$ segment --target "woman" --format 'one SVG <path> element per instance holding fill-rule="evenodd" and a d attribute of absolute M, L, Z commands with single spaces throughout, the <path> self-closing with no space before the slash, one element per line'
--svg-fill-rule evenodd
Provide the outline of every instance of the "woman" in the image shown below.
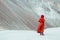
<path fill-rule="evenodd" d="M 44 15 L 41 15 L 40 19 L 38 20 L 39 24 L 38 25 L 37 32 L 41 34 L 39 35 L 44 35 L 44 21 L 45 23 Z"/>

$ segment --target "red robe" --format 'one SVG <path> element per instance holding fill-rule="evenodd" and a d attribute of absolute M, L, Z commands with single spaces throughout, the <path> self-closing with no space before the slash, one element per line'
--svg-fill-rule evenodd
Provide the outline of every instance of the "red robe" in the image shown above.
<path fill-rule="evenodd" d="M 38 22 L 39 22 L 37 30 L 38 33 L 43 32 L 44 32 L 44 20 L 45 22 L 44 17 L 41 17 Z"/>

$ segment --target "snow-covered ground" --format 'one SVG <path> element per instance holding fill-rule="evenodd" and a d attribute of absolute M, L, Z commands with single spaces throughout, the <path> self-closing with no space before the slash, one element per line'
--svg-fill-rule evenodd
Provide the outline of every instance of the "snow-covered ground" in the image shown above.
<path fill-rule="evenodd" d="M 44 33 L 46 34 L 43 36 L 39 35 L 36 31 L 30 30 L 10 30 L 0 31 L 0 40 L 60 40 L 60 28 L 48 28 L 50 29 L 46 29 Z"/>

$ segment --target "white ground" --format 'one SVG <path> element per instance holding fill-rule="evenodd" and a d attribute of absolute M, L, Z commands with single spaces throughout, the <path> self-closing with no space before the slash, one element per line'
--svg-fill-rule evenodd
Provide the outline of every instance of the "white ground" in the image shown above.
<path fill-rule="evenodd" d="M 0 40 L 60 40 L 60 28 L 50 28 L 45 30 L 45 34 L 46 35 L 42 36 L 37 33 L 35 32 L 37 31 L 29 30 L 10 30 L 0 31 Z"/>

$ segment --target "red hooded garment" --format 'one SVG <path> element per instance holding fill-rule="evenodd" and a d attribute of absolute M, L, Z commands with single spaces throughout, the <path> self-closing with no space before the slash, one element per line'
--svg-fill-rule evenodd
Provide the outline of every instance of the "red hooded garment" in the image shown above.
<path fill-rule="evenodd" d="M 41 15 L 41 18 L 37 21 L 39 22 L 37 30 L 38 33 L 43 32 L 44 32 L 44 23 L 45 19 L 44 21 L 44 15 Z"/>

